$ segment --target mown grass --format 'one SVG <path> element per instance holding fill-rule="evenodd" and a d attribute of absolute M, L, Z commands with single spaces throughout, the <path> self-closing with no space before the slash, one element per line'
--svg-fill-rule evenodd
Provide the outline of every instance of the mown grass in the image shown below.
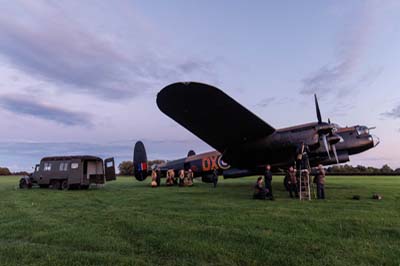
<path fill-rule="evenodd" d="M 283 188 L 281 177 L 274 177 L 273 187 L 276 201 L 257 201 L 251 199 L 254 177 L 231 180 L 221 180 L 216 190 L 209 184 L 197 182 L 194 187 L 186 188 L 171 187 L 149 188 L 149 179 L 141 183 L 129 177 L 119 177 L 118 181 L 107 184 L 104 188 L 85 191 L 55 191 L 43 189 L 22 190 L 16 189 L 18 179 L 14 177 L 0 177 L 0 265 L 211 265 L 400 265 L 400 177 L 327 177 L 327 201 L 301 202 L 289 199 Z M 371 200 L 371 195 L 376 192 L 384 196 L 382 201 Z M 356 194 L 362 196 L 360 201 L 350 200 Z"/>

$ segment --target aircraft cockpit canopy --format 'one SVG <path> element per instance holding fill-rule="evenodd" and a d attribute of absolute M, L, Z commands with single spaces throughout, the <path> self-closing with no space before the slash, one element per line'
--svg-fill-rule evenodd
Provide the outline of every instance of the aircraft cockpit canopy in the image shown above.
<path fill-rule="evenodd" d="M 357 126 L 356 129 L 357 133 L 359 136 L 362 135 L 368 135 L 369 133 L 369 128 L 365 126 Z"/>

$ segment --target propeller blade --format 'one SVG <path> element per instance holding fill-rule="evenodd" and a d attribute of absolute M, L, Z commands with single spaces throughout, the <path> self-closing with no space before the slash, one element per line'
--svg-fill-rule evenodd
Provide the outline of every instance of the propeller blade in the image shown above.
<path fill-rule="evenodd" d="M 317 116 L 318 120 L 318 123 L 322 123 L 322 119 L 320 110 L 316 94 L 314 94 L 315 102 Z"/>
<path fill-rule="evenodd" d="M 339 162 L 336 149 L 335 145 L 331 145 L 332 150 L 334 154 L 337 164 L 339 164 Z"/>
<path fill-rule="evenodd" d="M 328 155 L 329 159 L 331 159 L 330 152 L 329 154 L 329 149 L 326 135 L 323 135 L 323 140 L 325 149 Z"/>

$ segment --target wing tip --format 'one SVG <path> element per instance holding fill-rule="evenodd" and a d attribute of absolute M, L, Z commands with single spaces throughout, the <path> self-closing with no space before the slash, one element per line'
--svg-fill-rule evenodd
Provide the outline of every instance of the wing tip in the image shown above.
<path fill-rule="evenodd" d="M 163 106 L 162 102 L 166 101 L 169 96 L 174 94 L 179 93 L 186 89 L 190 87 L 193 88 L 211 88 L 213 89 L 221 92 L 222 91 L 214 86 L 208 84 L 195 81 L 178 81 L 180 82 L 175 82 L 168 85 L 161 89 L 157 94 L 156 100 L 157 106 L 161 109 L 162 104 Z"/>

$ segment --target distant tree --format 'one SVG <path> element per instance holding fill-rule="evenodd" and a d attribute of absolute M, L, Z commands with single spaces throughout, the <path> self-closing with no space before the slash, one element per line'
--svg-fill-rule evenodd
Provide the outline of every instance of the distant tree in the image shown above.
<path fill-rule="evenodd" d="M 395 170 L 394 170 L 389 166 L 386 164 L 380 168 L 370 167 L 366 167 L 361 165 L 357 165 L 356 167 L 346 164 L 344 165 L 339 165 L 331 166 L 327 168 L 327 172 L 330 174 L 376 174 L 374 175 L 381 174 L 400 174 L 400 167 Z"/>
<path fill-rule="evenodd" d="M 30 174 L 28 172 L 24 171 L 21 171 L 17 172 L 13 172 L 12 175 L 23 176 L 27 176 Z"/>
<path fill-rule="evenodd" d="M 133 162 L 131 161 L 124 161 L 120 163 L 118 167 L 120 176 L 121 175 L 133 175 Z"/>
<path fill-rule="evenodd" d="M 372 167 L 367 167 L 367 170 L 366 170 L 368 174 L 371 174 L 379 172 L 379 169 Z"/>
<path fill-rule="evenodd" d="M 9 169 L 4 167 L 0 167 L 0 175 L 4 175 L 3 176 L 7 175 L 11 175 L 11 173 Z"/>
<path fill-rule="evenodd" d="M 149 160 L 148 163 L 148 167 L 150 170 L 152 166 L 155 165 L 161 164 L 167 162 L 164 160 Z"/>
<path fill-rule="evenodd" d="M 393 173 L 393 169 L 389 166 L 386 164 L 385 165 L 384 164 L 380 170 L 381 173 Z"/>
<path fill-rule="evenodd" d="M 366 171 L 366 167 L 361 165 L 356 165 L 358 166 L 354 169 L 358 169 L 356 170 L 361 173 L 365 173 Z"/>

